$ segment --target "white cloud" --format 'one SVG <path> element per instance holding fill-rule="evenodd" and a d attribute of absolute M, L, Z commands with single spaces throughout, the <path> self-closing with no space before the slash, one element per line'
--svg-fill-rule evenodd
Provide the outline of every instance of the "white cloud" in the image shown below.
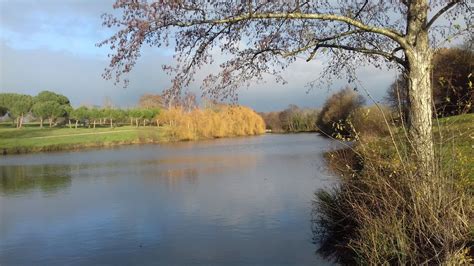
<path fill-rule="evenodd" d="M 111 7 L 114 0 L 100 1 L 74 0 L 70 1 L 56 0 L 43 1 L 23 0 L 12 1 L 0 0 L 0 54 L 2 59 L 0 63 L 0 90 L 34 94 L 42 90 L 54 90 L 69 97 L 74 104 L 101 104 L 105 96 L 110 96 L 117 105 L 128 106 L 135 104 L 140 95 L 145 92 L 159 93 L 169 86 L 170 78 L 162 72 L 161 65 L 174 63 L 169 49 L 145 48 L 137 64 L 130 75 L 130 86 L 125 89 L 101 78 L 104 67 L 108 66 L 107 48 L 96 48 L 95 43 L 111 35 L 111 31 L 101 26 L 100 14 L 113 11 Z M 317 78 L 323 68 L 323 58 L 307 62 L 301 59 L 292 64 L 282 75 L 289 82 L 284 85 L 276 83 L 273 77 L 267 76 L 264 83 L 254 84 L 248 88 L 242 88 L 239 93 L 241 104 L 248 105 L 260 111 L 283 109 L 289 104 L 311 107 L 320 106 L 330 93 L 329 88 L 316 88 L 307 92 L 307 83 Z M 358 72 L 363 84 L 376 99 L 381 99 L 390 83 L 395 75 L 393 71 L 383 71 L 370 67 L 362 67 Z M 219 71 L 218 62 L 225 60 L 226 56 L 214 51 L 217 63 L 204 67 L 197 75 L 196 82 L 191 85 L 191 90 L 196 91 L 206 73 Z M 345 85 L 345 81 L 335 81 L 332 90 Z"/>

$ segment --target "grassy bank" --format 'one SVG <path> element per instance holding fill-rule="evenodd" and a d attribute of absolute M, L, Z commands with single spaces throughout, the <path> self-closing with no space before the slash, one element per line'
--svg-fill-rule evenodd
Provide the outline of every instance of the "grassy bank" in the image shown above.
<path fill-rule="evenodd" d="M 167 127 L 158 128 L 154 127 L 139 127 L 139 128 L 128 126 L 113 128 L 106 127 L 93 129 L 94 128 L 81 128 L 75 129 L 54 127 L 41 129 L 35 125 L 28 125 L 20 130 L 3 124 L 0 128 L 0 153 L 5 154 L 13 154 L 50 151 L 71 150 L 75 150 L 94 147 L 103 147 L 128 144 L 156 143 L 160 142 L 171 141 L 167 135 Z"/>
<path fill-rule="evenodd" d="M 460 172 L 472 182 L 474 182 L 474 114 L 466 114 L 443 118 L 434 121 L 434 134 L 435 148 L 441 163 L 441 168 L 453 171 Z M 343 174 L 347 174 L 353 169 L 347 167 L 347 163 L 351 164 L 355 163 L 356 155 L 353 150 L 349 149 L 332 151 L 324 154 L 330 168 L 335 171 Z M 396 152 L 387 136 L 383 137 L 377 136 L 371 136 L 364 139 L 364 145 L 374 149 L 378 149 L 377 154 L 387 158 L 394 158 Z M 396 134 L 396 138 L 403 139 L 404 137 L 403 129 L 399 128 L 395 128 Z M 399 149 L 405 149 L 404 145 L 400 145 Z M 401 150 L 400 153 L 406 153 L 406 150 Z"/>
<path fill-rule="evenodd" d="M 340 184 L 332 190 L 321 190 L 316 195 L 314 214 L 314 228 L 315 236 L 322 244 L 321 252 L 326 255 L 344 259 L 343 263 L 357 263 L 370 265 L 401 264 L 424 264 L 469 265 L 472 261 L 473 230 L 472 226 L 474 218 L 473 202 L 474 164 L 474 113 L 435 120 L 434 132 L 438 162 L 433 167 L 436 174 L 429 180 L 418 178 L 416 165 L 407 151 L 408 144 L 405 140 L 404 131 L 399 128 L 393 128 L 394 140 L 387 136 L 361 136 L 353 148 L 331 152 L 326 155 L 330 167 L 338 172 L 341 178 Z M 397 144 L 398 152 L 394 147 L 393 141 Z M 342 258 L 341 254 L 349 255 Z"/>
<path fill-rule="evenodd" d="M 439 127 L 435 121 L 435 137 L 437 145 L 437 149 L 441 155 L 441 161 L 444 169 L 451 169 L 458 173 L 463 172 L 472 189 L 474 182 L 474 114 L 466 114 L 462 115 L 444 118 L 439 120 Z"/>

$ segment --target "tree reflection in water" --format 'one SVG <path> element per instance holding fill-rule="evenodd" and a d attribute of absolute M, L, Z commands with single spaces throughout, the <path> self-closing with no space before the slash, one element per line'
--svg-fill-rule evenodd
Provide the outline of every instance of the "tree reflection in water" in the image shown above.
<path fill-rule="evenodd" d="M 29 191 L 37 189 L 46 194 L 53 194 L 63 189 L 70 187 L 71 183 L 70 169 L 66 166 L 62 165 L 16 165 L 8 166 L 0 166 L 0 193 L 8 195 L 13 194 L 22 194 Z"/>

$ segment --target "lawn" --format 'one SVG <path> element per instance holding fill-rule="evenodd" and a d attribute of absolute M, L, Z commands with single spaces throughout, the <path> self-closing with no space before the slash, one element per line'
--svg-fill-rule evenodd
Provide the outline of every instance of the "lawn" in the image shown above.
<path fill-rule="evenodd" d="M 125 126 L 113 128 L 108 127 L 88 128 L 79 128 L 75 129 L 61 127 L 45 128 L 42 129 L 35 125 L 27 125 L 23 128 L 19 129 L 13 128 L 8 124 L 2 124 L 0 127 L 0 152 L 4 154 L 9 154 L 33 152 L 82 149 L 88 147 L 95 147 L 110 146 L 122 144 L 151 143 L 161 142 L 167 140 L 164 133 L 167 129 L 154 127 L 139 127 Z"/>
<path fill-rule="evenodd" d="M 474 114 L 466 114 L 439 119 L 439 128 L 438 125 L 438 121 L 434 119 L 434 126 L 435 128 L 434 133 L 437 147 L 441 154 L 441 157 L 444 164 L 455 170 L 459 170 L 463 169 L 464 174 L 470 179 L 470 183 L 474 181 Z"/>

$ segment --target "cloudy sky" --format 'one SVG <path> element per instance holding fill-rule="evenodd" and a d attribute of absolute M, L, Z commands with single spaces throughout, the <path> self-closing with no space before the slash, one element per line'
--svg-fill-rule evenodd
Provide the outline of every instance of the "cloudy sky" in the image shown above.
<path fill-rule="evenodd" d="M 114 34 L 110 30 L 102 27 L 100 14 L 112 11 L 113 0 L 0 0 L 0 91 L 23 93 L 34 95 L 43 90 L 50 90 L 61 93 L 69 97 L 74 106 L 85 104 L 102 104 L 105 97 L 110 97 L 114 104 L 124 107 L 133 106 L 142 93 L 159 93 L 169 86 L 169 76 L 162 72 L 161 65 L 172 63 L 171 51 L 157 48 L 146 48 L 130 76 L 129 87 L 115 86 L 112 81 L 102 79 L 101 75 L 108 62 L 108 48 L 97 48 L 94 44 Z M 346 84 L 345 81 L 335 81 L 331 88 L 316 88 L 308 92 L 305 86 L 308 82 L 317 78 L 324 62 L 316 60 L 309 63 L 302 60 L 292 65 L 283 75 L 289 83 L 284 85 L 276 83 L 270 78 L 265 82 L 241 89 L 239 102 L 260 111 L 266 111 L 284 109 L 289 103 L 305 107 L 319 107 L 332 91 Z M 395 76 L 396 72 L 367 67 L 359 70 L 359 79 L 377 101 L 384 96 L 386 89 Z M 210 66 L 201 72 L 218 67 Z M 196 90 L 197 84 L 189 89 Z"/>

